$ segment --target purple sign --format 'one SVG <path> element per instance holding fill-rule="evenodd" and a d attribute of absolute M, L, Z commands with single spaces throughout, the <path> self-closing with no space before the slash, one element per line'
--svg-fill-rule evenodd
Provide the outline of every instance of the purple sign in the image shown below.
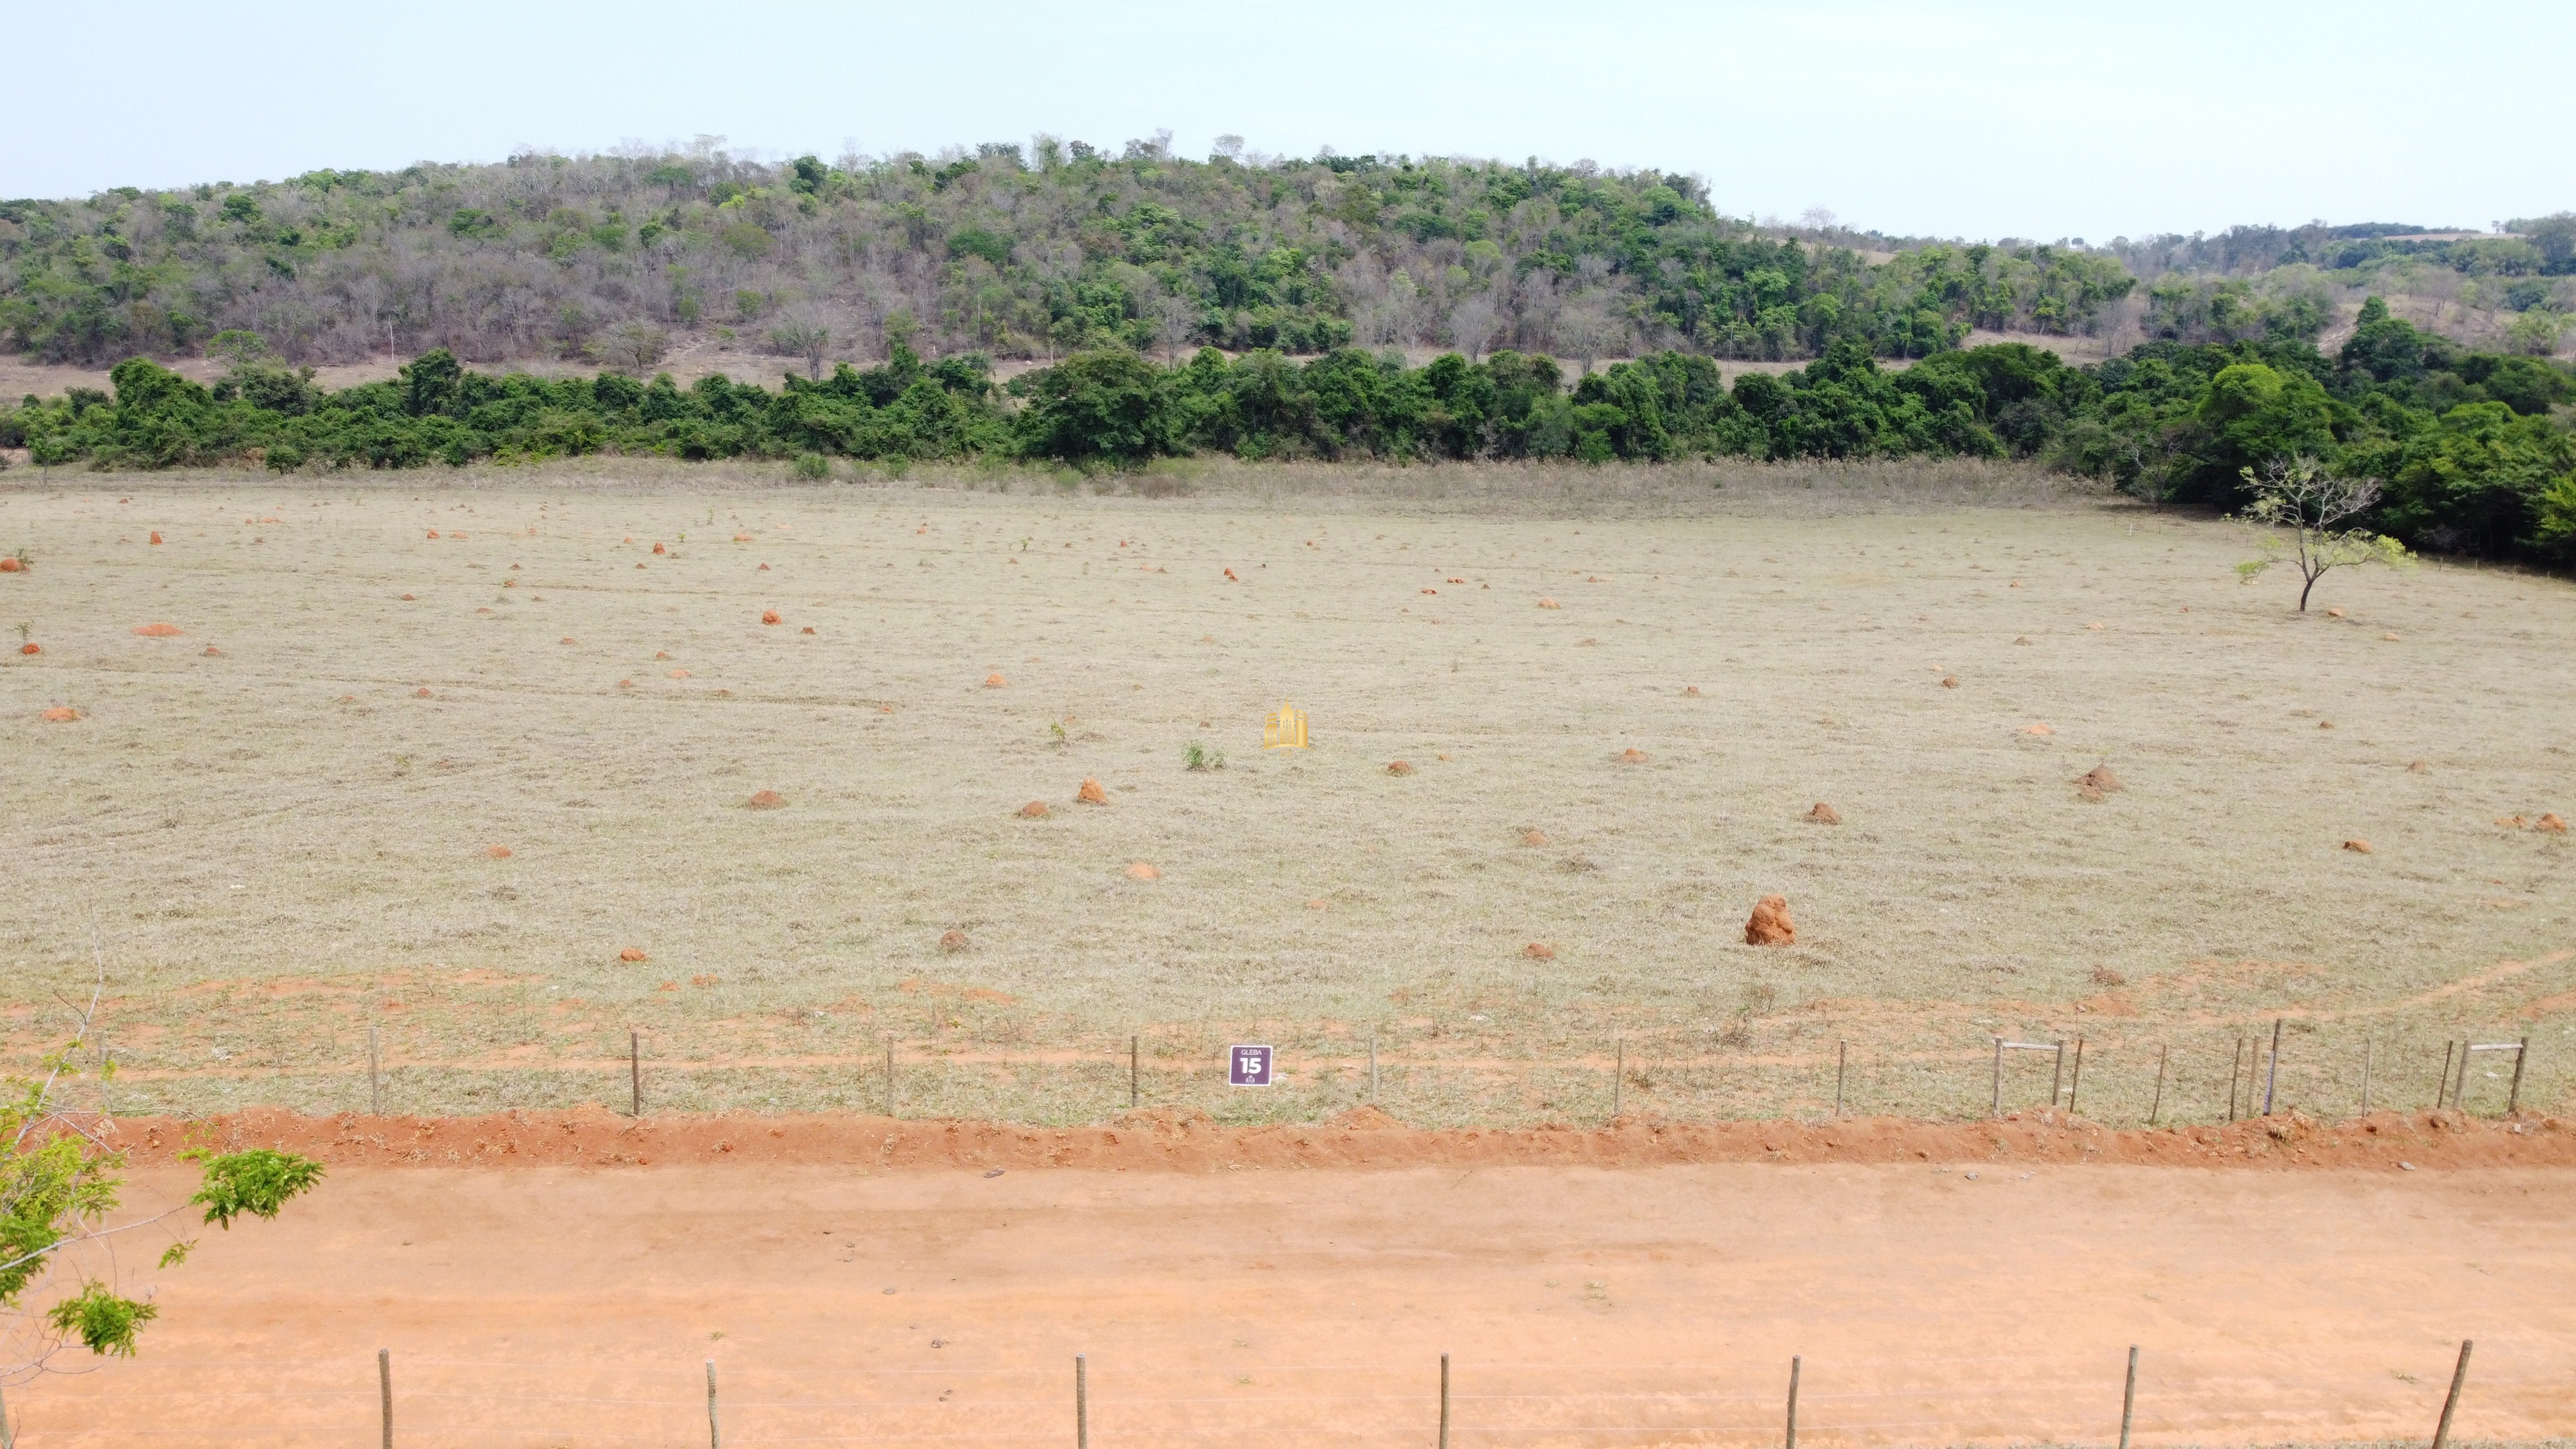
<path fill-rule="evenodd" d="M 1273 1084 L 1273 1047 L 1266 1045 L 1236 1045 L 1229 1050 L 1229 1083 L 1234 1086 L 1267 1086 Z"/>

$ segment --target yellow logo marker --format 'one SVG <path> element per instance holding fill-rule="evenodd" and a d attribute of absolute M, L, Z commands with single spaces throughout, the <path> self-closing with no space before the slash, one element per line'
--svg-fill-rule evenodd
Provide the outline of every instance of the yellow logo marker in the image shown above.
<path fill-rule="evenodd" d="M 1284 701 L 1281 710 L 1264 717 L 1264 749 L 1309 748 L 1307 713 Z"/>

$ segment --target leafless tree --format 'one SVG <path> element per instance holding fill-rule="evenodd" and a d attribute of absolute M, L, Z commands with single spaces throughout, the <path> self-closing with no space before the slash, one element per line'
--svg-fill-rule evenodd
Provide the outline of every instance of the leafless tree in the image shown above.
<path fill-rule="evenodd" d="M 669 348 L 669 336 L 663 329 L 649 322 L 629 321 L 610 328 L 590 345 L 591 355 L 606 369 L 631 375 L 638 375 L 662 360 Z"/>
<path fill-rule="evenodd" d="M 1483 294 L 1474 294 L 1457 303 L 1449 313 L 1449 329 L 1454 343 L 1463 350 L 1471 361 L 1481 360 L 1485 348 L 1494 334 L 1497 324 L 1497 310 L 1492 298 Z"/>
<path fill-rule="evenodd" d="M 819 379 L 821 365 L 833 334 L 823 310 L 808 304 L 800 304 L 790 308 L 770 334 L 773 345 L 787 355 L 803 357 L 807 363 L 809 378 Z"/>

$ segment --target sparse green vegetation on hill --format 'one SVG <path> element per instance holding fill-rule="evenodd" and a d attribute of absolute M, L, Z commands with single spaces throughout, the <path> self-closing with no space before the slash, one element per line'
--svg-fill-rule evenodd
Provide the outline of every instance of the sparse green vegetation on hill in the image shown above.
<path fill-rule="evenodd" d="M 1347 345 L 1518 349 L 1586 360 L 1666 347 L 1727 357 L 1796 359 L 1851 340 L 1882 356 L 1920 356 L 1955 344 L 1970 326 L 2052 332 L 2087 331 L 2131 283 L 2113 259 L 2051 246 L 1928 247 L 1879 266 L 1851 250 L 1781 238 L 1716 212 L 1693 177 L 1422 157 L 1176 159 L 1160 141 L 1129 143 L 1119 155 L 1041 137 L 1033 146 L 763 166 L 715 150 L 361 172 L 319 171 L 271 185 L 109 190 L 86 200 L 0 202 L 0 338 L 17 351 L 91 364 L 196 351 L 224 330 L 256 331 L 287 361 L 317 363 L 443 348 L 469 361 L 556 355 L 647 372 L 678 334 L 722 333 L 809 362 L 883 359 L 899 341 L 923 353 L 1047 357 L 1110 344 L 1176 359 L 1200 345 L 1312 354 Z"/>

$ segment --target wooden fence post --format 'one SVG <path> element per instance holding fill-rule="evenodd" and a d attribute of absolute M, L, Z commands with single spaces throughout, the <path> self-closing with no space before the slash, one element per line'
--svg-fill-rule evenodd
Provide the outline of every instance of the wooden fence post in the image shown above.
<path fill-rule="evenodd" d="M 1622 1116 L 1624 1076 L 1624 1037 L 1614 1033 L 1614 1068 L 1612 1122 Z"/>
<path fill-rule="evenodd" d="M 1130 1110 L 1138 1108 L 1140 1099 L 1139 1072 L 1139 1036 L 1131 1034 L 1130 1053 Z"/>
<path fill-rule="evenodd" d="M 2003 1058 L 2003 1037 L 1998 1035 L 1994 1039 L 1993 1092 L 1990 1115 L 1995 1118 L 2001 1118 L 2000 1101 L 2001 1078 Z"/>
<path fill-rule="evenodd" d="M 2437 1084 L 2436 1098 L 2432 1106 L 2433 1110 L 2440 1111 L 2446 1104 L 2446 1099 L 2449 1089 L 2452 1058 L 2456 1048 L 2455 1043 L 2446 1038 L 2445 1045 L 2445 1058 Z"/>
<path fill-rule="evenodd" d="M 1438 1449 L 1449 1449 L 1451 1424 L 1451 1362 L 1449 1353 L 1443 1351 L 1440 1362 Z"/>
<path fill-rule="evenodd" d="M 2374 1039 L 2366 1034 L 2364 1059 L 2362 1071 L 2360 1098 L 2360 1113 L 2366 1117 L 2370 1109 L 2370 1092 L 2374 1047 Z"/>
<path fill-rule="evenodd" d="M 390 1372 L 389 1350 L 381 1347 L 378 1354 L 381 1438 L 382 1449 L 393 1449 L 394 1441 L 393 1414 L 393 1400 Z"/>
<path fill-rule="evenodd" d="M 368 1064 L 370 1091 L 370 1115 L 381 1116 L 379 1028 L 371 1023 L 368 1038 Z"/>
<path fill-rule="evenodd" d="M 2460 1044 L 2459 1064 L 2456 1082 L 2450 1099 L 2453 1110 L 2465 1113 L 2465 1087 L 2470 1065 L 2472 1038 L 2464 1038 Z"/>
<path fill-rule="evenodd" d="M 894 1039 L 890 1033 L 885 1039 L 884 1050 L 884 1115 L 892 1119 L 896 1114 L 896 1094 L 894 1070 Z"/>
<path fill-rule="evenodd" d="M 707 1407 L 710 1441 L 710 1449 L 720 1449 L 720 1432 L 718 1410 L 716 1366 L 713 1360 L 706 1360 L 705 1364 Z"/>
<path fill-rule="evenodd" d="M 2239 1036 L 2235 1040 L 2231 1058 L 2231 1066 L 2228 1090 L 2227 1122 L 2237 1121 L 2238 1085 L 2246 1041 L 2245 1037 Z"/>
<path fill-rule="evenodd" d="M 1379 1095 L 1378 1044 L 1377 1032 L 1373 1027 L 1369 1037 L 1368 1054 L 1368 1099 L 1373 1105 Z"/>
<path fill-rule="evenodd" d="M 1834 1110 L 1834 1115 L 1837 1119 L 1843 1114 L 1844 1108 L 1847 1059 L 1847 1040 L 1837 1040 L 1837 1077 Z"/>
<path fill-rule="evenodd" d="M 2452 1380 L 2441 1412 L 2432 1444 L 2432 1449 L 2446 1449 L 2455 1411 L 2461 1394 L 2474 1341 L 2463 1339 Z"/>
<path fill-rule="evenodd" d="M 1795 1449 L 1797 1430 L 1797 1408 L 1801 1363 L 1800 1356 L 1793 1356 L 1788 1391 L 1785 1440 L 1785 1449 Z"/>
<path fill-rule="evenodd" d="M 2165 1083 L 2169 1045 L 2159 1047 L 2159 1063 L 2150 1114 L 2147 1120 L 2150 1127 L 2155 1126 L 2160 1112 L 2161 1098 Z"/>
<path fill-rule="evenodd" d="M 2056 1043 L 2055 1058 L 2052 1077 L 2051 1112 L 2057 1109 L 2060 1095 L 2065 1083 L 2066 1057 L 2065 1043 L 2061 1040 Z"/>
<path fill-rule="evenodd" d="M 2129 1449 L 2133 1418 L 2139 1351 L 2135 1344 L 2129 1348 L 2118 1449 Z"/>
<path fill-rule="evenodd" d="M 2521 1038 L 2518 1046 L 2514 1070 L 2509 1090 L 2508 1117 L 2518 1114 L 2519 1089 L 2522 1083 L 2529 1050 L 2529 1036 Z"/>
<path fill-rule="evenodd" d="M 2071 1079 L 2068 1088 L 2066 1109 L 2071 1119 L 2076 1114 L 2078 1098 L 2080 1094 L 2081 1071 L 2083 1058 L 2084 1038 L 2079 1036 L 2076 1045 Z"/>
<path fill-rule="evenodd" d="M 1077 1449 L 1088 1449 L 1087 1374 L 1087 1355 L 1077 1354 L 1075 1358 L 1075 1374 L 1077 1433 Z"/>
<path fill-rule="evenodd" d="M 2274 1111 L 2278 1064 L 2284 1019 L 2276 1017 L 2268 1061 L 2263 1115 L 2270 1116 Z"/>
<path fill-rule="evenodd" d="M 640 1061 L 640 1030 L 630 1029 L 630 1070 L 631 1116 L 640 1120 L 641 1112 Z"/>

